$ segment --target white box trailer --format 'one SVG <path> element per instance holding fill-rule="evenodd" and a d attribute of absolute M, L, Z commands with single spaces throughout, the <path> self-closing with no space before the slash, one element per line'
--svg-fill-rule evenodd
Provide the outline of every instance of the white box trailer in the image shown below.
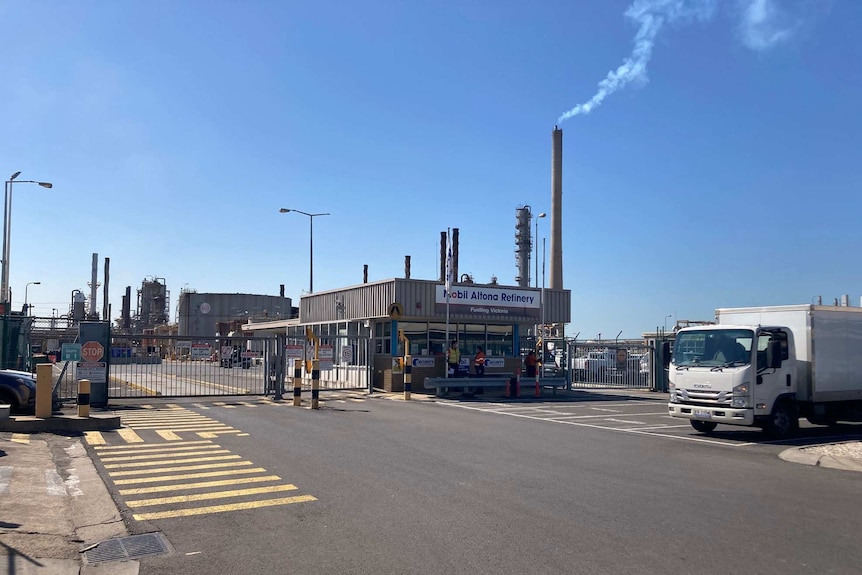
<path fill-rule="evenodd" d="M 711 432 L 719 423 L 760 426 L 778 435 L 792 433 L 798 425 L 798 417 L 805 417 L 814 424 L 833 424 L 840 420 L 862 421 L 862 308 L 806 305 L 717 309 L 716 313 L 717 325 L 683 328 L 677 334 L 669 371 L 670 390 L 669 415 L 676 417 L 688 418 L 695 430 Z"/>

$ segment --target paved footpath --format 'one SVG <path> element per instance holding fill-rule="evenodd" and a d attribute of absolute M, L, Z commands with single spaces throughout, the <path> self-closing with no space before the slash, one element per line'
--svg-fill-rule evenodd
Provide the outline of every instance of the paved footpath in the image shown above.
<path fill-rule="evenodd" d="M 81 438 L 50 434 L 2 433 L 0 437 L 0 573 L 13 573 L 17 575 L 134 575 L 138 573 L 138 563 L 133 561 L 85 564 L 82 551 L 89 545 L 108 539 L 128 534 L 116 506 L 81 442 Z"/>

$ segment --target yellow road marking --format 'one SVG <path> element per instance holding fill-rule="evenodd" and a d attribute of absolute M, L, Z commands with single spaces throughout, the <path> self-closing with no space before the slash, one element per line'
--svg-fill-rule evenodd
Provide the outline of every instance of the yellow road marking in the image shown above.
<path fill-rule="evenodd" d="M 194 479 L 212 477 L 220 477 L 239 474 L 262 473 L 267 471 L 263 468 L 257 467 L 255 468 L 250 468 L 227 470 L 197 473 L 151 477 L 131 479 L 122 479 L 113 481 L 115 485 L 123 485 L 149 483 L 190 479 Z"/>
<path fill-rule="evenodd" d="M 234 461 L 234 462 L 187 466 L 171 467 L 166 467 L 158 469 L 142 469 L 127 471 L 110 472 L 111 478 L 116 477 L 136 475 L 142 475 L 156 473 L 169 473 L 181 471 L 191 471 L 220 468 L 238 466 L 252 465 L 251 461 Z"/>
<path fill-rule="evenodd" d="M 138 460 L 157 459 L 167 457 L 183 457 L 230 453 L 230 450 L 221 449 L 217 449 L 213 451 L 193 451 L 181 453 L 176 452 L 180 450 L 170 450 L 170 453 L 160 450 L 154 453 L 149 453 L 145 455 L 130 455 L 110 457 L 103 457 L 101 461 L 106 462 L 133 461 Z M 214 445 L 212 446 L 201 446 L 205 449 L 217 448 L 220 446 Z"/>
<path fill-rule="evenodd" d="M 135 431 L 129 428 L 121 428 L 116 431 L 127 443 L 143 443 L 144 441 Z"/>
<path fill-rule="evenodd" d="M 142 449 L 114 450 L 109 451 L 103 450 L 98 452 L 103 461 L 113 461 L 117 460 L 117 456 L 128 456 L 144 454 L 159 454 L 160 457 L 185 456 L 191 451 L 203 449 L 222 449 L 222 447 L 211 442 L 206 442 L 201 445 L 188 445 L 184 443 L 174 443 L 166 445 L 162 444 L 152 444 L 137 446 Z"/>
<path fill-rule="evenodd" d="M 139 430 L 154 430 L 165 429 L 176 432 L 185 431 L 203 431 L 226 430 L 235 429 L 231 427 L 221 424 L 212 423 L 214 424 L 182 425 L 168 425 L 170 424 L 160 425 L 136 426 L 135 428 Z"/>
<path fill-rule="evenodd" d="M 101 432 L 97 431 L 85 431 L 84 433 L 85 439 L 88 444 L 94 446 L 103 445 L 107 444 Z"/>
<path fill-rule="evenodd" d="M 11 441 L 16 443 L 25 444 L 29 444 L 30 439 L 28 434 L 17 433 L 13 433 L 12 436 Z"/>
<path fill-rule="evenodd" d="M 199 432 L 196 434 L 202 438 L 210 438 L 210 439 L 218 437 L 216 433 L 208 432 Z"/>
<path fill-rule="evenodd" d="M 242 401 L 244 402 L 239 402 L 241 405 L 253 408 L 259 407 L 257 406 L 259 405 L 248 402 L 246 402 Z"/>
<path fill-rule="evenodd" d="M 181 416 L 169 416 L 147 417 L 127 417 L 123 418 L 124 421 L 137 423 L 160 422 L 183 422 L 212 421 L 212 419 L 202 415 L 185 415 Z"/>
<path fill-rule="evenodd" d="M 153 461 L 130 463 L 120 463 L 107 465 L 103 466 L 107 469 L 120 469 L 134 467 L 140 467 L 154 465 L 162 465 L 177 464 L 194 463 L 210 461 L 222 461 L 230 459 L 239 459 L 240 455 L 227 455 L 211 457 L 198 457 L 187 459 L 182 459 L 179 453 L 177 458 Z"/>
<path fill-rule="evenodd" d="M 222 480 L 181 484 L 175 484 L 141 488 L 119 490 L 120 495 L 136 495 L 150 493 L 173 491 L 183 489 L 190 489 L 214 487 L 222 486 L 254 483 L 272 481 L 281 481 L 280 477 L 276 475 L 267 475 L 266 476 L 237 478 Z"/>
<path fill-rule="evenodd" d="M 138 424 L 132 423 L 129 425 L 135 429 L 167 429 L 172 430 L 193 427 L 204 427 L 225 426 L 225 424 L 210 420 L 212 421 L 186 422 L 171 422 L 167 421 L 163 422 L 149 422 Z"/>
<path fill-rule="evenodd" d="M 217 513 L 282 505 L 304 502 L 315 501 L 318 499 L 309 495 L 299 496 L 224 505 L 203 507 L 184 510 L 176 510 L 161 512 L 134 514 L 133 518 L 139 521 L 151 520 Z"/>
<path fill-rule="evenodd" d="M 95 447 L 98 452 L 123 450 L 136 451 L 147 449 L 155 449 L 156 447 L 152 445 L 113 445 L 109 446 L 105 445 L 99 445 Z M 200 440 L 184 441 L 182 445 L 206 444 L 210 444 L 213 442 Z M 88 434 L 93 432 L 84 432 Z M 177 447 L 175 444 L 173 447 Z"/>
<path fill-rule="evenodd" d="M 157 430 L 156 433 L 160 436 L 167 441 L 178 441 L 182 439 L 181 437 L 172 431 L 164 430 Z"/>
<path fill-rule="evenodd" d="M 216 438 L 219 434 L 235 434 L 240 435 L 239 431 L 232 428 L 229 428 L 225 430 L 219 430 L 208 432 L 202 432 L 197 434 L 202 437 L 211 435 Z M 244 434 L 247 435 L 249 434 Z"/>
<path fill-rule="evenodd" d="M 206 493 L 147 499 L 137 500 L 132 500 L 125 502 L 129 507 L 133 508 L 158 505 L 204 501 L 214 499 L 221 499 L 246 496 L 297 490 L 297 486 L 290 484 L 272 486 Z"/>
<path fill-rule="evenodd" d="M 243 437 L 248 436 L 251 434 L 245 433 L 238 433 L 237 436 L 239 437 Z"/>
<path fill-rule="evenodd" d="M 203 404 L 196 403 L 192 405 L 202 410 L 206 410 L 210 409 L 210 407 Z"/>

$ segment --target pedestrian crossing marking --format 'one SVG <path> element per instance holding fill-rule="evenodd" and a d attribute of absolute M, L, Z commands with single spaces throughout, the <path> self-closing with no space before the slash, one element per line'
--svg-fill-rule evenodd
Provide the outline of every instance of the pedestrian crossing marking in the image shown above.
<path fill-rule="evenodd" d="M 156 430 L 156 433 L 166 441 L 180 441 L 183 439 L 174 432 L 169 430 Z"/>
<path fill-rule="evenodd" d="M 12 436 L 11 441 L 15 443 L 24 444 L 29 444 L 30 440 L 29 434 L 17 433 L 13 433 Z"/>
<path fill-rule="evenodd" d="M 169 476 L 158 476 L 142 478 L 114 480 L 115 485 L 124 485 L 150 483 L 154 483 L 168 481 L 214 477 L 221 477 L 241 474 L 264 473 L 267 471 L 263 468 L 255 467 L 253 468 L 246 468 L 196 473 L 184 474 Z M 116 473 L 111 476 L 116 476 Z"/>
<path fill-rule="evenodd" d="M 110 472 L 111 477 L 115 477 L 137 475 L 141 475 L 149 473 L 171 473 L 181 471 L 193 471 L 238 466 L 254 465 L 250 461 L 233 461 L 226 463 L 214 463 L 206 465 L 195 465 L 172 467 L 165 467 L 157 469 L 150 469 Z"/>
<path fill-rule="evenodd" d="M 316 497 L 309 495 L 299 496 L 247 502 L 225 505 L 204 507 L 189 509 L 137 514 L 133 514 L 133 518 L 140 521 L 149 521 L 159 519 L 171 518 L 227 512 L 241 510 L 253 509 L 311 501 L 317 501 Z"/>
<path fill-rule="evenodd" d="M 106 451 L 129 450 L 165 449 L 177 449 L 180 445 L 181 444 L 176 444 L 166 447 L 155 446 L 151 444 L 138 444 L 132 445 L 124 444 L 122 445 L 102 445 L 96 446 L 96 450 L 100 452 Z M 184 441 L 181 445 L 191 445 L 210 444 L 213 442 L 200 440 L 194 440 L 192 441 Z"/>
<path fill-rule="evenodd" d="M 208 439 L 157 444 L 129 443 L 121 445 L 94 445 L 93 449 L 100 458 L 103 467 L 123 498 L 136 497 L 125 501 L 125 505 L 132 510 L 133 519 L 142 521 L 202 515 L 317 501 L 313 495 L 296 495 L 288 497 L 277 497 L 281 493 L 298 491 L 299 487 L 246 460 Z M 233 501 L 219 505 L 207 504 L 216 500 Z M 118 433 L 115 438 L 127 440 Z M 233 433 L 222 430 L 217 433 Z"/>
<path fill-rule="evenodd" d="M 142 443 L 145 441 L 132 429 L 128 428 L 119 428 L 116 432 L 128 443 Z"/>
<path fill-rule="evenodd" d="M 240 459 L 240 455 L 222 455 L 224 456 L 202 457 L 196 457 L 188 459 L 166 459 L 154 461 L 126 463 L 121 463 L 105 465 L 105 469 L 120 469 L 153 465 L 166 465 L 173 464 L 196 463 L 211 461 L 221 461 L 233 459 Z"/>
<path fill-rule="evenodd" d="M 138 495 L 142 494 L 175 491 L 182 489 L 193 489 L 232 485 L 255 483 L 273 481 L 281 481 L 280 477 L 276 475 L 265 475 L 264 476 L 254 477 L 234 478 L 223 480 L 180 484 L 176 484 L 130 489 L 121 489 L 117 492 L 122 495 Z"/>
<path fill-rule="evenodd" d="M 101 432 L 97 431 L 85 431 L 84 435 L 86 442 L 90 445 L 104 445 L 107 443 L 104 437 Z"/>
<path fill-rule="evenodd" d="M 143 455 L 138 454 L 132 455 L 122 454 L 119 456 L 105 457 L 101 458 L 103 462 L 134 461 L 163 458 L 167 455 L 174 455 L 181 457 L 206 455 L 215 454 L 223 454 L 230 453 L 230 450 L 219 449 L 217 445 L 201 446 L 200 451 L 188 451 L 181 453 L 177 453 L 174 449 L 168 454 L 161 450 L 155 453 L 145 451 Z"/>
<path fill-rule="evenodd" d="M 131 508 L 180 503 L 185 503 L 235 497 L 240 497 L 248 495 L 255 495 L 288 491 L 294 491 L 298 489 L 294 484 L 284 484 L 273 486 L 252 488 L 218 492 L 187 495 L 127 501 L 126 504 Z"/>

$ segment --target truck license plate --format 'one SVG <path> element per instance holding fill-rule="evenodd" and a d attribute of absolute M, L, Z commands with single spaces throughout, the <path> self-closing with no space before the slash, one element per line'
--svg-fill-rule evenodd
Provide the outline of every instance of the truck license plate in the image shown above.
<path fill-rule="evenodd" d="M 694 410 L 693 413 L 694 416 L 700 418 L 706 419 L 710 419 L 711 417 L 711 412 L 706 410 Z"/>

